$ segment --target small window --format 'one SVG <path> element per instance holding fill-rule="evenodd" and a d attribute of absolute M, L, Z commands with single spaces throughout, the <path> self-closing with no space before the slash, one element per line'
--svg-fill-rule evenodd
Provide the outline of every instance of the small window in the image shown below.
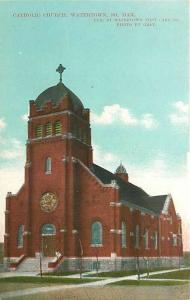
<path fill-rule="evenodd" d="M 154 232 L 153 237 L 153 241 L 154 249 L 156 250 L 158 247 L 158 233 L 156 232 Z"/>
<path fill-rule="evenodd" d="M 62 128 L 61 121 L 56 121 L 55 124 L 55 134 L 61 134 L 62 132 Z"/>
<path fill-rule="evenodd" d="M 17 237 L 17 247 L 19 248 L 23 248 L 24 241 L 23 238 L 24 229 L 24 225 L 20 225 L 18 226 Z"/>
<path fill-rule="evenodd" d="M 52 135 L 52 125 L 50 122 L 46 124 L 45 127 L 45 135 L 48 136 Z"/>
<path fill-rule="evenodd" d="M 46 174 L 50 174 L 52 170 L 52 161 L 51 157 L 47 157 L 45 160 L 45 172 Z"/>
<path fill-rule="evenodd" d="M 122 229 L 120 230 L 122 230 L 121 234 L 121 238 L 122 248 L 126 248 L 127 244 L 126 239 L 126 226 L 125 222 L 122 222 Z"/>
<path fill-rule="evenodd" d="M 149 236 L 148 229 L 145 229 L 144 240 L 144 245 L 145 249 L 148 249 L 149 247 Z"/>
<path fill-rule="evenodd" d="M 172 238 L 173 244 L 173 246 L 177 246 L 177 234 L 173 234 L 173 240 Z"/>
<path fill-rule="evenodd" d="M 41 228 L 41 235 L 55 235 L 56 233 L 56 229 L 55 225 L 51 224 L 44 224 Z"/>
<path fill-rule="evenodd" d="M 94 246 L 101 246 L 102 244 L 102 225 L 101 223 L 96 221 L 96 222 L 93 223 L 91 227 L 91 245 Z"/>
<path fill-rule="evenodd" d="M 139 225 L 136 225 L 135 230 L 135 248 L 139 248 L 140 242 L 140 232 Z"/>
<path fill-rule="evenodd" d="M 41 125 L 37 125 L 35 129 L 35 137 L 38 138 L 42 137 L 43 133 L 43 126 Z"/>

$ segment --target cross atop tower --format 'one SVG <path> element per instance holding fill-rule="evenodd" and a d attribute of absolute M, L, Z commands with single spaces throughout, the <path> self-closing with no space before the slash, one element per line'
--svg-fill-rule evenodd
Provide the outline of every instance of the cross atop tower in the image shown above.
<path fill-rule="evenodd" d="M 66 68 L 61 65 L 63 64 L 60 64 L 56 70 L 56 73 L 57 71 L 60 75 L 60 83 L 62 83 L 62 74 Z"/>

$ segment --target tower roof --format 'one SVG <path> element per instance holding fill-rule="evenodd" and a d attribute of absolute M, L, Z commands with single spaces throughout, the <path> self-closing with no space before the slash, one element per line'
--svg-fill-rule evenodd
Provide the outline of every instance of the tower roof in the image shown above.
<path fill-rule="evenodd" d="M 120 164 L 117 168 L 115 172 L 117 174 L 127 174 L 127 172 L 125 168 L 121 162 Z"/>
<path fill-rule="evenodd" d="M 72 102 L 73 107 L 74 111 L 81 110 L 84 108 L 82 103 L 80 99 L 70 90 L 61 82 L 60 81 L 57 85 L 50 87 L 42 92 L 37 98 L 35 101 L 36 106 L 40 109 L 41 108 L 48 102 L 51 101 L 54 105 L 58 105 L 63 99 L 66 95 L 69 95 Z"/>
<path fill-rule="evenodd" d="M 40 109 L 41 108 L 48 102 L 51 101 L 54 105 L 58 105 L 63 99 L 67 94 L 72 102 L 73 110 L 76 111 L 84 109 L 83 105 L 80 99 L 70 90 L 62 83 L 62 74 L 64 71 L 66 69 L 64 68 L 61 63 L 56 70 L 56 72 L 58 72 L 60 76 L 60 80 L 58 84 L 54 86 L 50 87 L 42 92 L 37 98 L 35 101 L 36 106 Z"/>

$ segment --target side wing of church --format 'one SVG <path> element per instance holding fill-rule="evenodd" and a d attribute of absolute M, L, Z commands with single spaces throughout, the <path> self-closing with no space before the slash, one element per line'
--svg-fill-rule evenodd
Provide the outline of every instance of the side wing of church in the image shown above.
<path fill-rule="evenodd" d="M 171 195 L 150 196 L 142 189 L 129 182 L 128 173 L 121 163 L 114 174 L 93 163 L 93 152 L 91 144 L 90 111 L 84 107 L 79 98 L 62 83 L 62 73 L 64 69 L 61 64 L 57 70 L 60 74 L 60 82 L 41 93 L 35 101 L 30 101 L 30 108 L 28 124 L 28 136 L 26 147 L 25 180 L 17 194 L 7 193 L 5 217 L 5 261 L 10 269 L 25 270 L 34 268 L 43 254 L 43 268 L 48 269 L 63 268 L 71 270 L 79 269 L 81 264 L 83 269 L 90 270 L 98 267 L 106 270 L 135 268 L 137 261 L 142 264 L 147 260 L 154 266 L 173 266 L 178 265 L 183 255 L 181 220 L 176 213 Z"/>

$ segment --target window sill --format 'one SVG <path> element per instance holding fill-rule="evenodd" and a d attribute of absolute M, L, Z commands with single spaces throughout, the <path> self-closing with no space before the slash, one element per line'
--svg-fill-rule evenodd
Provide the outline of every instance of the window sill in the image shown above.
<path fill-rule="evenodd" d="M 46 175 L 49 175 L 53 172 L 50 171 L 45 172 Z"/>
<path fill-rule="evenodd" d="M 91 247 L 96 247 L 94 248 L 103 247 L 103 245 L 101 244 L 91 244 Z"/>

